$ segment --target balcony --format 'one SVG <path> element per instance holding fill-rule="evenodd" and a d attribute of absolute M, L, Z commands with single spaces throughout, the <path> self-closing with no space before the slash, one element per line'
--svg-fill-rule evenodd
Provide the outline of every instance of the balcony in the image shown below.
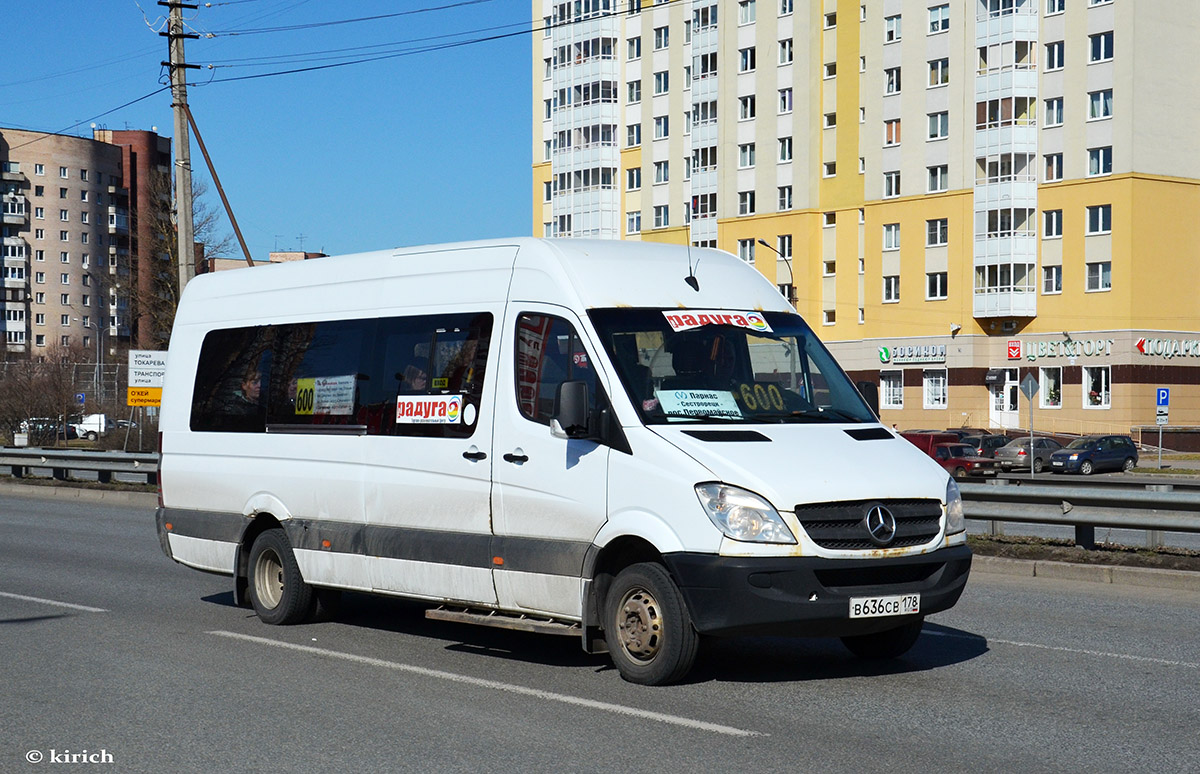
<path fill-rule="evenodd" d="M 127 210 L 113 206 L 108 207 L 108 233 L 111 235 L 128 235 L 129 231 L 129 219 Z"/>
<path fill-rule="evenodd" d="M 3 197 L 2 212 L 2 221 L 4 225 L 26 225 L 28 222 L 27 202 L 24 196 L 10 194 Z"/>
<path fill-rule="evenodd" d="M 18 163 L 14 162 L 4 162 L 2 168 L 0 168 L 0 181 L 27 184 L 28 180 L 27 176 L 21 171 Z"/>
<path fill-rule="evenodd" d="M 978 318 L 1001 317 L 1035 317 L 1037 313 L 1037 294 L 1033 288 L 1023 290 L 1000 288 L 976 288 L 973 303 L 973 317 Z"/>

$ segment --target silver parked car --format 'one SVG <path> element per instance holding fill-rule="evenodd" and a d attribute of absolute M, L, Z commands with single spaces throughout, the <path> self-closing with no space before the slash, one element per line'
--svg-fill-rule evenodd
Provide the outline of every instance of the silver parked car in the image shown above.
<path fill-rule="evenodd" d="M 1029 468 L 1032 457 L 1033 472 L 1040 472 L 1048 465 L 1049 459 L 1053 452 L 1061 448 L 1061 444 L 1051 438 L 1037 437 L 1033 438 L 1033 454 L 1030 453 L 1030 438 L 1025 437 L 1014 440 L 995 450 L 995 459 L 1001 470 L 1017 470 Z"/>

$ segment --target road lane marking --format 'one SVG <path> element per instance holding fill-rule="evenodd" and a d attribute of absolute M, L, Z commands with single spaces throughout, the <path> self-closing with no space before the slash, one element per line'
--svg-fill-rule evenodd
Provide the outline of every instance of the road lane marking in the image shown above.
<path fill-rule="evenodd" d="M 41 598 L 4 592 L 0 592 L 0 597 L 61 607 L 87 612 L 99 613 L 108 612 L 108 610 L 99 608 L 69 603 Z"/>
<path fill-rule="evenodd" d="M 213 635 L 357 663 L 480 687 L 649 720 L 725 735 L 742 737 L 765 736 L 769 734 L 640 709 L 484 679 L 390 661 L 226 631 L 209 631 Z"/>
<path fill-rule="evenodd" d="M 1194 669 L 1200 669 L 1200 663 L 1171 660 L 1149 657 L 1084 649 L 1080 649 L 1034 643 L 991 638 L 980 636 L 927 631 L 923 635 L 976 640 L 981 639 L 989 644 L 998 644 L 1085 655 L 1097 656 L 1169 666 L 1176 666 Z"/>

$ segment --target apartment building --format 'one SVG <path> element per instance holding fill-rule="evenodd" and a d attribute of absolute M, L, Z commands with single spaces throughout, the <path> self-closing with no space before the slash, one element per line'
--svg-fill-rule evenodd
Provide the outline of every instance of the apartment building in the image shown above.
<path fill-rule="evenodd" d="M 149 291 L 163 256 L 154 254 L 154 222 L 169 206 L 160 185 L 156 190 L 152 176 L 170 171 L 170 140 L 148 131 L 95 129 L 93 139 L 5 128 L 0 130 L 0 199 L 3 209 L 3 259 L 5 358 L 42 357 L 52 348 L 82 346 L 87 352 L 101 345 L 113 352 L 119 345 L 141 344 L 136 316 L 137 299 Z"/>
<path fill-rule="evenodd" d="M 533 233 L 546 236 L 638 239 L 718 246 L 750 262 L 788 294 L 853 376 L 879 382 L 884 421 L 904 427 L 1029 427 L 1066 433 L 1116 431 L 1155 424 L 1158 388 L 1170 389 L 1169 424 L 1200 426 L 1200 136 L 1191 129 L 1200 115 L 1200 77 L 1188 53 L 1200 32 L 1200 5 L 1186 0 L 679 0 L 653 3 L 622 0 L 534 1 L 541 29 L 533 40 Z M 1029 375 L 1038 389 L 1030 402 L 1019 386 Z"/>

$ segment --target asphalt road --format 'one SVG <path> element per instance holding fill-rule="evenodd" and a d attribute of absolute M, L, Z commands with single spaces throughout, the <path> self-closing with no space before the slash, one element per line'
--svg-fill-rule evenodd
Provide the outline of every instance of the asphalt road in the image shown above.
<path fill-rule="evenodd" d="M 1200 596 L 1163 590 L 976 574 L 957 608 L 930 618 L 915 649 L 902 661 L 879 667 L 856 661 L 835 642 L 761 638 L 711 642 L 689 684 L 649 689 L 624 683 L 604 658 L 584 655 L 573 640 L 426 621 L 419 605 L 352 595 L 338 622 L 282 628 L 264 626 L 249 611 L 233 607 L 229 580 L 174 565 L 161 554 L 148 509 L 3 496 L 0 501 L 0 772 L 38 771 L 85 750 L 113 771 L 649 771 L 923 772 L 1200 771 Z"/>

